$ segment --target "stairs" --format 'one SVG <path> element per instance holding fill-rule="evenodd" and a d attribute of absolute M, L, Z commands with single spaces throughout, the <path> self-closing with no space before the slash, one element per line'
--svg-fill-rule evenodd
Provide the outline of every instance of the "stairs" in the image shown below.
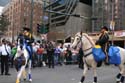
<path fill-rule="evenodd" d="M 72 14 L 74 10 L 76 7 L 78 0 L 60 0 L 60 1 L 52 5 L 51 8 L 52 11 L 55 11 L 68 14 Z M 59 14 L 53 13 L 52 13 L 50 17 L 51 17 L 51 26 L 61 26 L 65 25 L 65 24 L 68 20 L 70 16 L 66 15 Z"/>

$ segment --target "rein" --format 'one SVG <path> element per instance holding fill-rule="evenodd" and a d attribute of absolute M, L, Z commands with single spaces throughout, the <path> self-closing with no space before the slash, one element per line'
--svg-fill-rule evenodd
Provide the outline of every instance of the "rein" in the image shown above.
<path fill-rule="evenodd" d="M 83 49 L 84 52 L 89 50 L 93 48 L 94 46 L 95 45 L 91 42 L 90 37 L 89 39 L 86 35 L 82 35 L 86 38 L 86 40 L 87 38 L 92 46 L 91 47 L 84 50 Z M 80 40 L 82 44 L 82 36 L 81 36 Z"/>
<path fill-rule="evenodd" d="M 85 35 L 83 35 L 86 39 L 88 39 L 90 43 L 92 46 L 91 47 L 84 50 L 82 51 L 85 52 L 93 48 L 94 46 L 94 45 L 90 39 L 91 38 L 89 38 Z M 92 51 L 88 53 L 83 56 L 86 57 L 91 54 L 92 54 Z M 81 41 L 81 48 L 83 44 L 82 42 L 82 34 L 81 37 L 79 36 L 80 37 L 80 41 L 78 43 Z"/>

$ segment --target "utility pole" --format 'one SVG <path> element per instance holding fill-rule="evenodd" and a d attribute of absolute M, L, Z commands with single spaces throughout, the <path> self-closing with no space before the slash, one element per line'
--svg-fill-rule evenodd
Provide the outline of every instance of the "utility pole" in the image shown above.
<path fill-rule="evenodd" d="M 111 0 L 112 10 L 112 22 L 111 20 L 112 24 L 112 46 L 114 44 L 113 39 L 114 41 L 114 5 L 112 0 Z"/>
<path fill-rule="evenodd" d="M 102 26 L 104 26 L 104 0 L 102 0 Z"/>
<path fill-rule="evenodd" d="M 15 13 L 14 9 L 12 13 L 13 13 L 13 22 L 11 23 L 13 23 L 12 27 L 13 25 L 12 30 L 12 44 L 14 41 L 14 30 L 15 26 L 14 21 L 15 16 L 14 18 Z M 14 1 L 11 2 L 14 3 Z"/>
<path fill-rule="evenodd" d="M 44 31 L 42 32 L 45 32 L 45 23 L 44 19 L 45 15 L 45 6 L 46 2 L 47 1 L 43 0 L 43 8 L 42 6 L 43 12 L 42 19 L 43 29 Z"/>
<path fill-rule="evenodd" d="M 30 32 L 32 33 L 33 21 L 33 14 L 34 2 L 35 1 L 31 0 L 31 11 L 30 24 Z"/>
<path fill-rule="evenodd" d="M 92 15 L 94 18 L 95 14 L 95 0 L 92 0 Z M 92 32 L 94 32 L 95 22 L 96 21 L 92 20 Z"/>

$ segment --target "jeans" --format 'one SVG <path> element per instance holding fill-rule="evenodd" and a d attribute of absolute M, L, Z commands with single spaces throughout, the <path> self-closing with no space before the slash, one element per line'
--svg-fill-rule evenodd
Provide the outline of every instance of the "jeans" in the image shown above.
<path fill-rule="evenodd" d="M 27 47 L 26 45 L 26 48 L 29 54 L 29 59 L 32 60 L 33 50 L 32 46 L 28 45 Z"/>

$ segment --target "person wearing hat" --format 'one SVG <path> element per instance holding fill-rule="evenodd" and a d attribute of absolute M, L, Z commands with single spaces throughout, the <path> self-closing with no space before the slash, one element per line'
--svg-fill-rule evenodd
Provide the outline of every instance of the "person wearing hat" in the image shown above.
<path fill-rule="evenodd" d="M 26 49 L 28 50 L 30 57 L 31 60 L 33 52 L 32 44 L 34 41 L 34 39 L 31 33 L 29 28 L 25 27 L 23 29 L 24 40 L 25 39 L 27 43 L 27 45 Z"/>
<path fill-rule="evenodd" d="M 107 53 L 108 49 L 109 44 L 108 46 L 109 41 L 108 28 L 105 26 L 104 25 L 101 29 L 101 33 L 99 34 L 99 38 L 96 42 L 96 45 L 100 45 L 102 49 L 106 56 L 106 63 L 108 63 L 108 51 Z"/>
<path fill-rule="evenodd" d="M 27 44 L 26 48 L 30 56 L 30 59 L 32 59 L 33 50 L 32 49 L 32 44 L 34 41 L 34 39 L 31 33 L 30 34 L 30 29 L 26 27 L 24 27 L 23 30 L 23 32 L 19 34 L 18 38 L 17 37 L 17 41 L 19 39 L 21 39 L 21 41 L 22 43 L 24 39 L 25 40 Z"/>

